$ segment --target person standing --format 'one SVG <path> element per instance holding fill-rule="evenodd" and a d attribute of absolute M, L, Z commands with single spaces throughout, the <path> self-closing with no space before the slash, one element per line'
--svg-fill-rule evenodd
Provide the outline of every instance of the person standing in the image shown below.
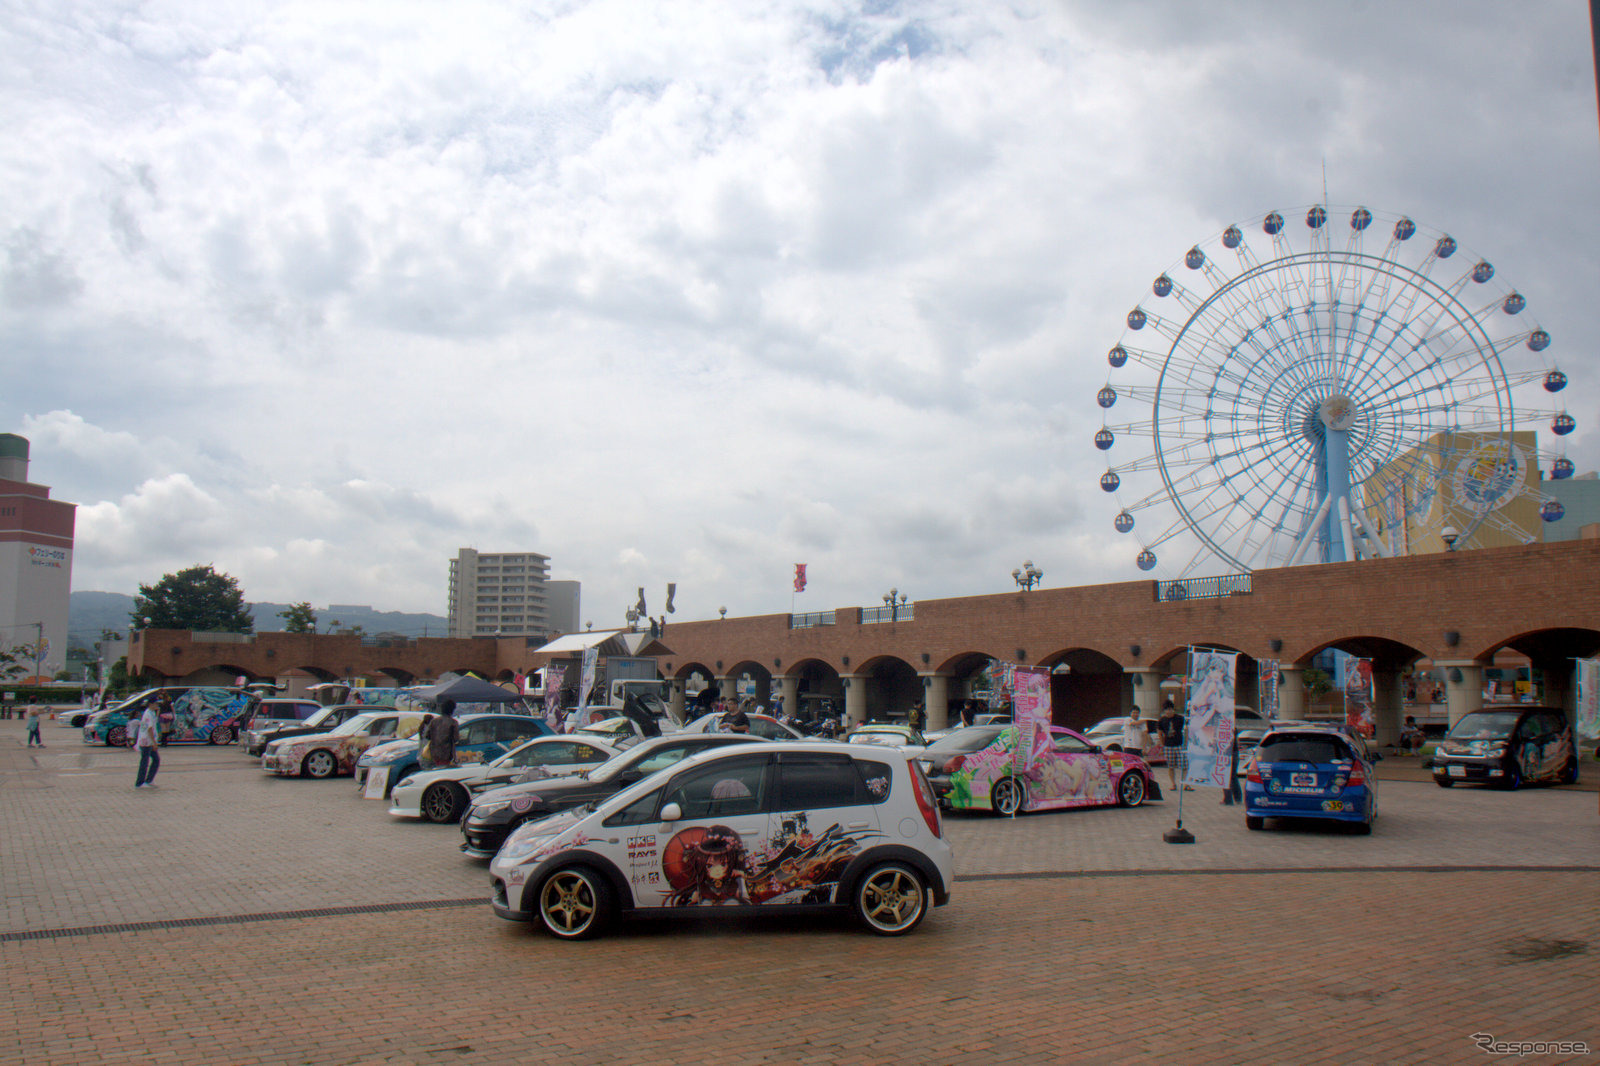
<path fill-rule="evenodd" d="M 919 731 L 921 727 L 923 718 L 922 707 L 920 701 L 912 704 L 908 710 L 907 717 L 907 723 L 909 728 L 914 731 Z"/>
<path fill-rule="evenodd" d="M 137 723 L 135 746 L 140 751 L 140 761 L 134 788 L 154 787 L 154 779 L 160 767 L 159 743 L 160 715 L 159 704 L 155 701 L 150 701 Z"/>
<path fill-rule="evenodd" d="M 27 717 L 27 746 L 31 747 L 36 745 L 44 748 L 40 734 L 41 718 L 45 710 L 38 704 L 30 704 L 26 709 L 25 713 Z"/>
<path fill-rule="evenodd" d="M 450 767 L 455 765 L 456 747 L 459 731 L 458 724 L 455 720 L 455 701 L 448 699 L 439 701 L 438 714 L 430 725 L 428 740 L 430 760 L 435 767 Z"/>
<path fill-rule="evenodd" d="M 1147 723 L 1142 719 L 1140 708 L 1136 705 L 1131 708 L 1130 716 L 1124 722 L 1122 744 L 1123 750 L 1143 757 L 1148 743 Z"/>
<path fill-rule="evenodd" d="M 1180 773 L 1187 770 L 1187 754 L 1184 744 L 1184 720 L 1178 715 L 1173 701 L 1169 698 L 1164 702 L 1161 715 L 1157 724 L 1165 754 L 1170 784 L 1175 790 L 1178 786 Z"/>
<path fill-rule="evenodd" d="M 733 708 L 732 713 L 723 721 L 727 731 L 734 733 L 748 734 L 750 730 L 750 720 L 743 705 L 738 705 Z"/>

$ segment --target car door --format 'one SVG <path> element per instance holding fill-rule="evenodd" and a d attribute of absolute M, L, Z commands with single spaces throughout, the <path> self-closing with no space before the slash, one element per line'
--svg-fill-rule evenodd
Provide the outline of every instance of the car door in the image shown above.
<path fill-rule="evenodd" d="M 1057 808 L 1104 804 L 1114 801 L 1112 774 L 1107 755 L 1083 738 L 1059 728 L 1051 728 L 1050 749 L 1041 753 L 1033 772 L 1034 780 L 1029 786 L 1030 806 L 1036 809 Z"/>
<path fill-rule="evenodd" d="M 660 791 L 656 819 L 640 824 L 628 840 L 629 875 L 637 906 L 650 907 L 753 905 L 749 885 L 768 849 L 771 790 L 768 753 L 762 752 L 716 759 L 674 775 Z M 671 822 L 659 821 L 659 810 L 677 803 L 681 817 Z"/>
<path fill-rule="evenodd" d="M 832 902 L 843 871 L 869 842 L 884 835 L 879 815 L 890 796 L 895 777 L 888 752 L 881 761 L 875 757 L 823 752 L 778 752 L 775 757 L 773 810 L 767 848 L 753 865 L 748 885 L 752 902 L 764 904 L 803 904 Z"/>
<path fill-rule="evenodd" d="M 456 765 L 475 764 L 490 761 L 504 753 L 506 749 L 499 741 L 499 721 L 494 719 L 477 719 L 461 724 L 456 751 Z"/>

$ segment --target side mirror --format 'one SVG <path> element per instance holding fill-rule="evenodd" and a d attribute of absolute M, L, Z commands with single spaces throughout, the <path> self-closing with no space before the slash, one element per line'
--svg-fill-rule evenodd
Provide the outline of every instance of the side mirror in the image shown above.
<path fill-rule="evenodd" d="M 619 781 L 624 784 L 630 784 L 638 781 L 642 779 L 644 775 L 639 771 L 635 769 L 626 771 L 619 776 Z"/>
<path fill-rule="evenodd" d="M 675 802 L 668 802 L 661 810 L 659 816 L 661 821 L 666 822 L 674 822 L 682 819 L 682 811 L 680 805 Z"/>

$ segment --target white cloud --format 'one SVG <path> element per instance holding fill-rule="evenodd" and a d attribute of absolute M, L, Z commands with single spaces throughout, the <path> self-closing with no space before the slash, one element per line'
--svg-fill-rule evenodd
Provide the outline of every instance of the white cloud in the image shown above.
<path fill-rule="evenodd" d="M 1002 590 L 1027 556 L 1055 583 L 1141 577 L 1095 482 L 1105 463 L 1090 445 L 1106 352 L 1153 277 L 1231 222 L 1319 199 L 1326 165 L 1330 199 L 1408 213 L 1494 261 L 1554 336 L 1580 430 L 1571 452 L 1596 465 L 1600 334 L 1588 310 L 1599 244 L 1591 55 L 1582 9 L 1451 2 L 1399 5 L 984 4 L 961 0 L 859 6 L 800 0 L 739 11 L 708 3 L 229 4 L 76 0 L 0 27 L 10 67 L 1 72 L 0 333 L 12 371 L 3 422 L 33 439 L 33 476 L 81 507 L 75 585 L 123 590 L 200 560 L 236 574 L 250 597 L 443 610 L 446 561 L 459 546 L 549 553 L 555 575 L 585 582 L 585 616 L 612 623 L 637 594 L 677 581 L 679 617 L 787 610 L 792 563 L 812 565 L 802 609 L 875 602 L 890 584 L 931 596 Z"/>

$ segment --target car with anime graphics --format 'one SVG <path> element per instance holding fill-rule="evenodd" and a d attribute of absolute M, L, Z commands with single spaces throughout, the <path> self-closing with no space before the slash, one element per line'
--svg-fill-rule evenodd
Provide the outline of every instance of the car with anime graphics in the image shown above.
<path fill-rule="evenodd" d="M 720 748 L 694 756 L 629 787 L 606 801 L 525 825 L 508 839 L 491 864 L 494 912 L 507 920 L 538 923 L 558 939 L 577 940 L 600 935 L 620 916 L 679 916 L 712 908 L 717 916 L 776 911 L 792 914 L 848 910 L 873 933 L 895 937 L 915 930 L 931 907 L 949 902 L 954 864 L 932 789 L 913 760 L 892 749 L 809 741 Z"/>
<path fill-rule="evenodd" d="M 579 775 L 597 768 L 623 750 L 597 738 L 577 734 L 540 736 L 490 762 L 414 772 L 392 788 L 389 815 L 421 819 L 440 824 L 458 822 L 475 794 L 513 783 Z"/>
<path fill-rule="evenodd" d="M 301 776 L 320 778 L 352 773 L 357 760 L 369 747 L 394 739 L 415 736 L 422 719 L 421 712 L 380 709 L 353 716 L 330 732 L 276 739 L 268 742 L 262 753 L 261 766 L 264 771 L 282 776 Z"/>
<path fill-rule="evenodd" d="M 928 778 L 943 804 L 951 810 L 989 810 L 1001 816 L 1031 811 L 1094 806 L 1140 806 L 1147 798 L 1161 799 L 1160 790 L 1144 760 L 1132 753 L 1103 751 L 1081 734 L 1065 727 L 1050 726 L 1037 733 L 1031 766 L 1023 767 L 1018 751 L 1020 732 L 1015 725 L 1005 725 L 991 742 L 974 751 L 954 754 Z"/>
<path fill-rule="evenodd" d="M 182 686 L 151 689 L 133 696 L 114 707 L 95 712 L 86 718 L 82 732 L 83 743 L 118 747 L 127 745 L 132 739 L 129 723 L 139 718 L 148 706 L 164 697 L 170 699 L 173 713 L 170 727 L 163 722 L 162 730 L 169 742 L 228 744 L 238 735 L 239 724 L 251 714 L 258 697 L 240 688 L 204 686 Z"/>
<path fill-rule="evenodd" d="M 570 808 L 604 800 L 645 777 L 712 747 L 761 742 L 748 734 L 675 734 L 643 740 L 584 775 L 545 781 L 537 781 L 496 788 L 476 796 L 459 824 L 464 838 L 460 850 L 473 857 L 492 858 L 512 831 L 527 821 L 538 820 Z"/>
<path fill-rule="evenodd" d="M 300 724 L 267 725 L 260 729 L 250 728 L 240 735 L 244 753 L 253 758 L 260 758 L 266 745 L 273 740 L 327 733 L 356 715 L 373 712 L 375 708 L 369 705 L 355 704 L 343 704 L 324 707 Z"/>
<path fill-rule="evenodd" d="M 1432 755 L 1432 778 L 1442 788 L 1459 783 L 1493 784 L 1513 791 L 1526 783 L 1574 783 L 1579 778 L 1579 758 L 1571 724 L 1562 710 L 1542 707 L 1487 708 L 1463 715 L 1449 730 Z"/>
<path fill-rule="evenodd" d="M 1245 776 L 1244 797 L 1246 827 L 1254 831 L 1264 828 L 1266 819 L 1326 820 L 1349 824 L 1354 831 L 1368 835 L 1378 814 L 1375 759 L 1362 739 L 1333 726 L 1304 724 L 1271 728 L 1257 745 Z"/>
<path fill-rule="evenodd" d="M 550 735 L 551 730 L 543 720 L 523 714 L 484 713 L 461 716 L 458 720 L 458 734 L 455 756 L 456 765 L 482 764 L 496 759 L 533 738 Z M 419 739 L 414 736 L 408 739 L 396 740 L 371 747 L 358 757 L 353 773 L 358 794 L 370 798 L 388 798 L 394 786 L 421 768 Z"/>

